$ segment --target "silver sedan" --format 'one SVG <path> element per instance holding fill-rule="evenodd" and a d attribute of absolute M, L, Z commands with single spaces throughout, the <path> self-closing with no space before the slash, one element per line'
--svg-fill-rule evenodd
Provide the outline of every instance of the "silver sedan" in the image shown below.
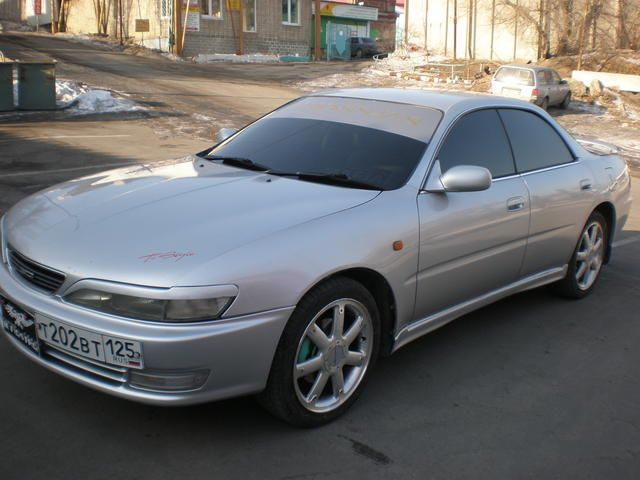
<path fill-rule="evenodd" d="M 128 399 L 159 405 L 184 405 L 255 393 L 270 412 L 295 425 L 314 426 L 335 419 L 355 401 L 380 354 L 387 356 L 409 342 L 470 311 L 517 292 L 548 284 L 565 297 L 580 298 L 592 291 L 630 210 L 630 179 L 626 163 L 603 145 L 584 147 L 565 132 L 541 108 L 516 100 L 492 97 L 365 88 L 316 94 L 293 101 L 224 139 L 212 148 L 178 162 L 122 168 L 56 185 L 19 202 L 1 220 L 0 306 L 5 337 L 21 352 L 40 365 L 87 386 Z"/>

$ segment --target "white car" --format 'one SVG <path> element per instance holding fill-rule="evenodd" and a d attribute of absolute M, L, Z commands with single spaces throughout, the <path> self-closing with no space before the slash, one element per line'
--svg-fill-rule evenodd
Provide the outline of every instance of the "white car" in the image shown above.
<path fill-rule="evenodd" d="M 520 99 L 533 103 L 546 110 L 550 106 L 557 106 L 564 109 L 568 108 L 571 100 L 571 92 L 567 81 L 561 79 L 560 75 L 553 69 L 545 67 L 530 65 L 504 65 L 497 70 L 492 80 L 491 89 L 491 94 Z"/>

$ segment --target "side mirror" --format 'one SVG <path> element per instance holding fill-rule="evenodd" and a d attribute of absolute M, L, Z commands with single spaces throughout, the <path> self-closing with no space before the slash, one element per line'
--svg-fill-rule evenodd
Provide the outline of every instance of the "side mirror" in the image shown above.
<path fill-rule="evenodd" d="M 426 191 L 434 193 L 453 192 L 473 192 L 486 190 L 490 188 L 492 181 L 492 177 L 490 171 L 483 167 L 468 165 L 461 165 L 450 168 L 444 174 L 440 175 L 440 165 L 438 161 L 432 170 L 429 181 L 427 182 Z"/>
<path fill-rule="evenodd" d="M 487 190 L 491 186 L 492 178 L 491 174 L 488 169 L 483 167 L 467 165 L 459 165 L 451 168 L 439 178 L 446 192 L 470 192 Z"/>
<path fill-rule="evenodd" d="M 560 80 L 559 84 L 562 85 L 568 85 L 568 81 L 566 80 Z"/>
<path fill-rule="evenodd" d="M 216 137 L 216 139 L 218 143 L 220 143 L 228 138 L 234 134 L 239 130 L 235 128 L 222 128 L 217 132 Z"/>

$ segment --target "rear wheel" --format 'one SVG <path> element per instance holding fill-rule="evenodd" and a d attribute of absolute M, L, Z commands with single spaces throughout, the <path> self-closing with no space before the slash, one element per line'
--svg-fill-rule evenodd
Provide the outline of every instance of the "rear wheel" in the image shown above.
<path fill-rule="evenodd" d="M 602 270 L 608 238 L 607 223 L 603 215 L 596 211 L 590 217 L 585 226 L 578 242 L 572 258 L 569 264 L 567 274 L 564 279 L 554 285 L 556 292 L 566 297 L 578 299 L 587 295 L 593 290 Z"/>
<path fill-rule="evenodd" d="M 355 56 L 358 58 L 363 58 L 363 53 L 362 49 L 357 49 Z"/>
<path fill-rule="evenodd" d="M 548 97 L 545 97 L 543 100 L 542 104 L 540 106 L 544 111 L 548 110 L 549 105 L 549 101 Z"/>
<path fill-rule="evenodd" d="M 264 407 L 276 416 L 289 423 L 299 426 L 309 427 L 324 424 L 336 418 L 349 408 L 356 399 L 378 355 L 380 322 L 376 304 L 370 292 L 358 282 L 347 278 L 334 278 L 316 287 L 303 298 L 289 320 L 278 346 L 266 388 L 258 397 Z"/>

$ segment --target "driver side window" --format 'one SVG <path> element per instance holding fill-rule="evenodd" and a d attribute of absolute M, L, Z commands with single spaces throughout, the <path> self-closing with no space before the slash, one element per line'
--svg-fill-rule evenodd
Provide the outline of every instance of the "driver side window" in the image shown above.
<path fill-rule="evenodd" d="M 493 178 L 498 178 L 515 174 L 515 165 L 503 125 L 496 111 L 491 109 L 486 109 L 473 112 L 466 115 L 456 123 L 448 134 L 441 148 L 438 156 L 442 173 L 455 166 L 462 165 L 472 165 L 487 168 L 491 173 Z"/>

